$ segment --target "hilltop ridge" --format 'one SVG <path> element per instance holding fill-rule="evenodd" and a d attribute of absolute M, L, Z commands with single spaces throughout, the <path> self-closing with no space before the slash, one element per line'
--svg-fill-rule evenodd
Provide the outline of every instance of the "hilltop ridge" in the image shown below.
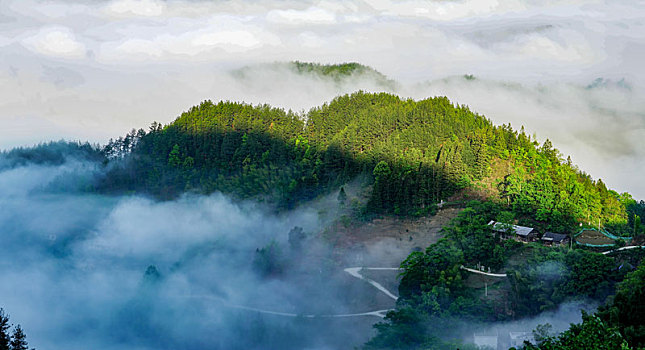
<path fill-rule="evenodd" d="M 261 75 L 268 71 L 273 71 L 283 74 L 289 73 L 299 76 L 322 80 L 326 80 L 338 86 L 345 85 L 353 85 L 357 80 L 367 81 L 371 81 L 375 86 L 387 91 L 393 91 L 397 88 L 398 83 L 384 74 L 373 68 L 356 62 L 347 62 L 335 64 L 324 64 L 311 62 L 297 61 L 290 61 L 288 62 L 278 62 L 245 66 L 231 72 L 232 76 L 238 79 L 252 83 L 254 76 Z"/>
<path fill-rule="evenodd" d="M 187 190 L 205 193 L 220 191 L 242 198 L 256 198 L 285 209 L 339 188 L 359 176 L 366 189 L 363 197 L 352 203 L 358 215 L 385 213 L 400 215 L 421 215 L 435 210 L 436 204 L 457 194 L 472 198 L 483 198 L 504 203 L 521 219 L 542 230 L 568 231 L 580 224 L 591 225 L 598 222 L 618 233 L 633 233 L 639 214 L 637 203 L 627 192 L 621 194 L 606 188 L 604 183 L 581 171 L 558 151 L 547 138 L 541 146 L 523 130 L 516 131 L 509 125 L 496 126 L 488 119 L 463 106 L 454 105 L 444 96 L 415 101 L 391 94 L 358 92 L 338 97 L 302 115 L 265 105 L 254 106 L 235 102 L 205 102 L 188 110 L 167 126 L 153 124 L 148 132 L 136 131 L 107 145 L 103 151 L 115 166 L 102 185 L 104 189 L 146 191 L 168 199 Z"/>

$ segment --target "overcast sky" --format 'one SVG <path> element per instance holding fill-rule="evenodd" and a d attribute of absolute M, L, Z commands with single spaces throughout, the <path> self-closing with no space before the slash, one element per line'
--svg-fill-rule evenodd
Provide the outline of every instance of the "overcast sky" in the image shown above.
<path fill-rule="evenodd" d="M 500 124 L 510 122 L 518 129 L 522 125 L 541 140 L 548 137 L 583 169 L 617 189 L 645 199 L 645 184 L 641 180 L 645 165 L 645 71 L 641 62 L 645 56 L 645 4 L 641 1 L 413 1 L 364 0 L 360 1 L 162 1 L 158 0 L 64 1 L 2 0 L 0 10 L 0 149 L 63 138 L 103 143 L 134 128 L 146 127 L 153 121 L 168 123 L 183 111 L 205 99 L 225 99 L 271 104 L 300 111 L 359 88 L 379 89 L 369 82 L 338 84 L 262 70 L 250 81 L 238 81 L 229 71 L 268 62 L 295 60 L 331 63 L 354 61 L 368 65 L 401 83 L 396 93 L 417 98 L 443 94 Z M 469 82 L 459 77 L 472 73 L 477 79 Z"/>

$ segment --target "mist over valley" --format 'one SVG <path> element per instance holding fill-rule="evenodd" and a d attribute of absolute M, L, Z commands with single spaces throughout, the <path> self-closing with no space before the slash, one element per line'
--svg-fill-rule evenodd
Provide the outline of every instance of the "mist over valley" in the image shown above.
<path fill-rule="evenodd" d="M 121 0 L 75 1 L 6 0 L 0 4 L 0 270 L 0 350 L 55 349 L 399 349 L 404 350 L 505 349 L 639 349 L 645 347 L 645 224 L 645 184 L 641 180 L 645 167 L 645 72 L 642 68 L 645 9 L 642 4 L 560 0 L 542 4 L 530 1 L 283 1 Z"/>

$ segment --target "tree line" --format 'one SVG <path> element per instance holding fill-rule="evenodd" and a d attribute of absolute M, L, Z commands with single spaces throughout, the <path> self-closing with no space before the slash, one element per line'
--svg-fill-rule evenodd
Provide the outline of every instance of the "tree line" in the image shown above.
<path fill-rule="evenodd" d="M 148 131 L 134 130 L 126 136 L 110 142 L 103 150 L 111 169 L 100 186 L 102 190 L 145 191 L 163 198 L 172 198 L 186 191 L 205 193 L 220 191 L 242 198 L 254 198 L 274 204 L 279 208 L 288 208 L 338 188 L 362 173 L 371 188 L 365 207 L 365 212 L 401 215 L 422 215 L 435 209 L 437 203 L 465 190 L 485 189 L 489 198 L 510 205 L 518 220 L 530 217 L 539 228 L 561 232 L 572 230 L 580 223 L 593 226 L 599 224 L 619 234 L 638 235 L 645 231 L 640 221 L 645 203 L 636 201 L 627 193 L 619 194 L 577 168 L 569 158 L 565 159 L 548 139 L 541 145 L 522 130 L 516 131 L 509 125 L 496 126 L 488 119 L 471 111 L 465 106 L 454 105 L 444 96 L 415 101 L 390 94 L 359 92 L 342 96 L 302 114 L 264 105 L 254 106 L 242 103 L 206 101 L 190 109 L 168 125 L 153 123 Z"/>
<path fill-rule="evenodd" d="M 12 326 L 9 322 L 9 316 L 5 313 L 4 309 L 0 308 L 0 350 L 28 350 L 28 343 L 26 339 L 26 335 L 20 325 Z M 13 328 L 13 331 L 10 330 Z"/>
<path fill-rule="evenodd" d="M 422 252 L 413 252 L 401 265 L 399 296 L 395 310 L 388 313 L 384 321 L 375 325 L 377 333 L 366 345 L 365 349 L 441 349 L 468 348 L 460 343 L 464 333 L 472 332 L 473 327 L 535 316 L 545 311 L 553 310 L 563 303 L 583 298 L 607 304 L 597 315 L 585 315 L 583 324 L 574 327 L 560 339 L 554 336 L 542 339 L 539 349 L 575 349 L 595 347 L 550 347 L 554 344 L 578 344 L 594 342 L 613 344 L 628 344 L 636 348 L 643 346 L 645 326 L 641 299 L 645 290 L 645 264 L 641 263 L 637 270 L 631 271 L 631 265 L 614 258 L 583 249 L 554 248 L 535 243 L 525 244 L 510 240 L 503 241 L 488 225 L 489 221 L 506 216 L 508 207 L 488 201 L 484 202 L 473 201 L 448 225 L 443 228 L 443 238 Z M 507 278 L 497 281 L 488 281 L 487 295 L 470 281 L 471 273 L 461 270 L 460 266 L 473 266 L 478 264 L 490 267 L 495 271 L 503 267 Z M 580 337 L 580 332 L 593 332 L 601 323 L 604 331 L 595 339 Z"/>

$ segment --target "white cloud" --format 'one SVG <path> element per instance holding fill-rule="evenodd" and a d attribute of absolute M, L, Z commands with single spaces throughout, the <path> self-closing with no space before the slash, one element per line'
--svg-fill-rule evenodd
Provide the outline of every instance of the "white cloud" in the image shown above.
<path fill-rule="evenodd" d="M 48 27 L 42 29 L 36 34 L 22 40 L 22 44 L 31 50 L 44 55 L 68 58 L 81 58 L 85 56 L 86 50 L 85 46 L 79 41 L 76 38 L 74 34 L 69 28 L 63 27 Z"/>
<path fill-rule="evenodd" d="M 163 2 L 155 0 L 115 0 L 105 6 L 104 11 L 109 14 L 119 16 L 139 16 L 150 17 L 159 16 L 163 14 L 166 8 L 166 4 Z"/>
<path fill-rule="evenodd" d="M 562 43 L 547 36 L 536 33 L 532 33 L 521 38 L 517 42 L 513 43 L 515 47 L 510 49 L 516 54 L 521 57 L 530 57 L 548 60 L 559 61 L 576 61 L 582 63 L 588 63 L 596 59 L 596 56 L 584 37 L 568 30 L 562 31 L 564 36 L 566 37 L 566 41 Z"/>
<path fill-rule="evenodd" d="M 375 17 L 369 15 L 353 14 L 347 14 L 349 15 L 344 15 L 343 18 L 344 22 L 349 23 L 365 23 L 373 20 L 374 18 Z"/>
<path fill-rule="evenodd" d="M 12 42 L 13 44 L 13 40 L 7 37 L 0 35 L 0 47 L 6 46 L 11 44 Z"/>
<path fill-rule="evenodd" d="M 270 47 L 280 46 L 281 42 L 280 37 L 253 23 L 247 16 L 238 16 L 226 14 L 219 14 L 195 19 L 187 18 L 171 18 L 158 23 L 138 23 L 116 29 L 121 36 L 120 40 L 107 40 L 102 43 L 97 58 L 98 62 L 114 64 L 151 59 L 158 61 L 180 61 L 188 59 L 221 59 L 228 54 L 235 54 Z"/>
<path fill-rule="evenodd" d="M 83 4 L 55 3 L 49 3 L 45 2 L 40 4 L 33 4 L 27 5 L 31 11 L 37 10 L 41 15 L 47 18 L 58 19 L 63 19 L 70 16 L 77 15 L 84 15 L 90 13 L 91 9 L 87 6 Z"/>
<path fill-rule="evenodd" d="M 524 9 L 526 6 L 519 1 L 506 1 L 501 3 L 496 0 L 477 0 L 455 1 L 423 1 L 415 0 L 401 1 L 379 0 L 366 0 L 365 2 L 385 15 L 392 16 L 399 16 L 422 17 L 440 21 L 446 21 L 477 16 L 498 14 L 516 10 Z"/>
<path fill-rule="evenodd" d="M 130 57 L 140 57 L 144 58 L 155 57 L 161 57 L 163 54 L 163 50 L 154 41 L 141 39 L 131 39 L 127 40 L 115 47 L 114 51 L 120 54 Z"/>
<path fill-rule="evenodd" d="M 332 1 L 324 0 L 316 3 L 317 7 L 331 11 L 335 13 L 343 13 L 350 12 L 354 13 L 359 11 L 359 7 L 356 2 L 346 1 Z"/>
<path fill-rule="evenodd" d="M 9 5 L 4 8 L 10 10 L 2 12 L 17 14 L 29 18 L 53 22 L 68 19 L 73 16 L 84 16 L 91 15 L 92 11 L 91 7 L 85 4 L 78 3 L 51 1 L 27 0 L 23 0 L 19 1 L 2 1 Z"/>
<path fill-rule="evenodd" d="M 325 44 L 325 40 L 311 31 L 301 33 L 297 38 L 301 41 L 301 45 L 305 47 L 312 48 L 317 48 L 321 47 Z"/>
<path fill-rule="evenodd" d="M 305 10 L 297 10 L 293 9 L 281 10 L 270 10 L 266 17 L 267 21 L 281 24 L 300 25 L 325 24 L 333 24 L 337 22 L 336 15 L 332 12 L 321 8 L 311 7 Z"/>
<path fill-rule="evenodd" d="M 146 127 L 153 119 L 168 123 L 183 110 L 205 99 L 226 99 L 273 104 L 297 110 L 306 109 L 355 88 L 367 88 L 359 82 L 341 89 L 311 79 L 258 71 L 257 81 L 237 85 L 225 72 L 249 64 L 295 60 L 326 63 L 355 61 L 371 66 L 409 87 L 425 80 L 435 81 L 470 73 L 482 80 L 502 81 L 523 86 L 584 86 L 599 77 L 618 81 L 624 77 L 634 89 L 629 101 L 599 109 L 633 117 L 642 111 L 645 74 L 641 61 L 645 52 L 643 22 L 645 6 L 636 2 L 614 2 L 567 0 L 536 1 L 466 0 L 435 1 L 413 0 L 270 0 L 266 1 L 120 0 L 83 1 L 53 0 L 2 0 L 0 7 L 0 42 L 4 66 L 0 68 L 0 120 L 4 126 L 0 133 L 0 147 L 31 143 L 37 133 L 38 141 L 65 136 L 103 142 L 136 127 Z M 495 109 L 485 103 L 493 100 L 488 88 L 470 84 L 457 89 L 421 90 L 417 99 L 439 92 L 486 114 L 497 122 L 520 122 L 546 136 L 559 135 L 558 144 L 580 139 L 572 130 L 558 131 L 561 108 L 527 112 L 521 102 Z M 600 159 L 601 170 L 588 168 L 593 175 L 611 168 L 622 168 L 625 174 L 644 168 L 642 158 L 632 156 L 642 134 L 637 127 L 619 129 L 620 143 L 595 136 L 596 144 L 565 149 L 578 160 L 577 152 L 585 152 L 587 158 Z M 589 111 L 588 102 L 612 100 L 605 90 L 592 99 L 570 96 L 557 107 L 576 100 L 575 108 L 566 108 L 566 114 L 603 120 L 600 112 Z M 616 166 L 597 152 L 606 141 L 616 150 L 614 159 L 630 159 Z M 616 174 L 602 175 L 610 183 L 629 183 Z M 501 90 L 500 101 L 524 98 Z M 602 123 L 580 122 L 588 133 L 593 126 L 605 130 Z M 61 75 L 43 72 L 43 67 L 54 67 L 56 72 L 77 72 Z M 629 118 L 607 123 L 630 125 Z M 633 180 L 629 187 L 642 188 Z M 553 94 L 540 98 L 553 101 Z M 540 129 L 539 124 L 556 127 Z M 539 93 L 531 89 L 526 95 Z"/>
<path fill-rule="evenodd" d="M 239 30 L 235 31 L 223 31 L 207 33 L 195 36 L 190 43 L 196 47 L 227 46 L 231 46 L 233 47 L 238 46 L 244 48 L 249 48 L 256 47 L 262 44 L 258 37 L 248 31 Z"/>
<path fill-rule="evenodd" d="M 260 48 L 266 45 L 279 45 L 280 39 L 267 33 L 262 33 L 254 28 L 225 30 L 215 27 L 207 28 L 176 35 L 166 33 L 150 38 L 141 38 L 129 39 L 122 42 L 112 42 L 104 44 L 101 49 L 101 53 L 98 59 L 102 62 L 118 62 L 139 61 L 149 59 L 161 60 L 166 59 L 184 59 L 188 57 L 207 57 L 216 56 L 223 51 L 227 53 L 237 53 Z"/>

